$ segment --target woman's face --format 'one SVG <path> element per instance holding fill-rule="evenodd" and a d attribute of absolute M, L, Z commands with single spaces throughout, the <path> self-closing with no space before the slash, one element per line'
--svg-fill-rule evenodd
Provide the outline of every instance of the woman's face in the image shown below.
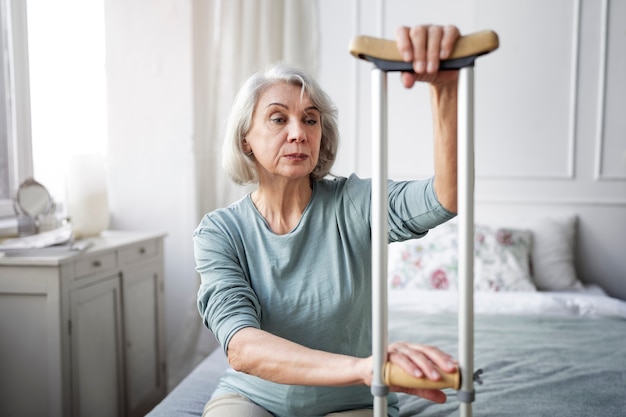
<path fill-rule="evenodd" d="M 257 103 L 253 114 L 251 127 L 246 137 L 243 148 L 246 153 L 253 152 L 257 167 L 260 182 L 275 179 L 298 179 L 307 178 L 317 165 L 321 140 L 321 124 L 319 111 L 310 101 L 308 94 L 301 94 L 301 87 L 283 83 L 279 83 L 272 86 L 262 93 Z"/>

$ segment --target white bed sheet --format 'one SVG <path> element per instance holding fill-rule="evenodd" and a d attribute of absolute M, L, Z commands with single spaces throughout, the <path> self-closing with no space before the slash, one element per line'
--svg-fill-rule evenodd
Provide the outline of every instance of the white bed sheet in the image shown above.
<path fill-rule="evenodd" d="M 626 319 L 626 301 L 621 300 L 607 296 L 601 289 L 592 286 L 580 291 L 570 292 L 474 292 L 474 308 L 475 314 L 567 316 L 574 317 L 595 317 L 618 318 Z M 388 290 L 388 304 L 390 310 L 414 311 L 425 314 L 454 313 L 458 312 L 459 293 L 455 291 L 425 290 Z"/>

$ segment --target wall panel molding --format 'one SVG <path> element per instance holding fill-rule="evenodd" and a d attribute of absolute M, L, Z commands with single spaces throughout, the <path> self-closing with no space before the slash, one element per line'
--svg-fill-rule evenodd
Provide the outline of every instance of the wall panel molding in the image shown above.
<path fill-rule="evenodd" d="M 626 207 L 626 199 L 612 199 L 608 198 L 604 199 L 576 199 L 568 198 L 560 199 L 534 198 L 490 198 L 488 197 L 484 198 L 476 197 L 476 204 L 496 204 L 519 205 L 526 205 L 531 206 L 542 205 L 577 206 L 586 206 L 603 207 L 622 206 Z"/>
<path fill-rule="evenodd" d="M 360 130 L 361 104 L 364 100 L 361 93 L 360 84 L 359 60 L 353 59 L 350 66 L 351 79 L 350 92 L 350 101 L 352 108 L 350 113 L 351 115 L 350 125 L 353 133 L 351 140 L 347 141 L 349 148 L 349 153 L 351 156 L 350 165 L 350 171 L 355 173 L 358 169 L 359 151 L 356 138 L 361 137 Z M 361 30 L 360 18 L 362 11 L 361 0 L 353 0 L 351 5 L 352 11 L 351 10 L 353 36 L 359 35 Z"/>
<path fill-rule="evenodd" d="M 597 120 L 595 142 L 595 154 L 594 177 L 595 181 L 622 181 L 626 180 L 626 174 L 617 174 L 611 175 L 603 172 L 603 159 L 605 151 L 606 132 L 605 128 L 606 118 L 607 94 L 608 60 L 608 49 L 610 29 L 609 16 L 609 11 L 610 7 L 609 0 L 602 0 L 601 7 L 601 20 L 599 28 L 600 34 L 600 42 L 599 46 L 600 56 L 599 62 L 600 66 L 599 71 Z"/>
<path fill-rule="evenodd" d="M 605 119 L 604 115 L 606 102 L 606 88 L 607 66 L 608 20 L 608 0 L 602 0 L 602 20 L 599 29 L 601 35 L 599 48 L 600 56 L 599 62 L 600 66 L 599 73 L 596 128 L 595 145 L 595 155 L 594 180 L 602 180 L 602 166 L 604 131 L 604 123 Z"/>
<path fill-rule="evenodd" d="M 571 97 L 569 110 L 568 143 L 568 167 L 567 178 L 574 179 L 576 168 L 575 164 L 576 158 L 576 114 L 578 106 L 579 96 L 579 74 L 581 39 L 581 0 L 574 1 L 574 8 L 573 19 L 574 17 L 572 36 L 573 41 L 572 48 L 571 72 L 570 85 L 570 97 Z"/>
<path fill-rule="evenodd" d="M 581 0 L 572 0 L 572 28 L 570 49 L 571 53 L 570 65 L 569 94 L 566 144 L 565 169 L 560 173 L 555 173 L 551 174 L 530 172 L 518 173 L 486 173 L 478 175 L 480 178 L 490 180 L 575 180 L 576 172 L 576 145 L 577 131 L 576 127 L 577 113 L 579 98 L 579 60 L 581 44 Z"/>

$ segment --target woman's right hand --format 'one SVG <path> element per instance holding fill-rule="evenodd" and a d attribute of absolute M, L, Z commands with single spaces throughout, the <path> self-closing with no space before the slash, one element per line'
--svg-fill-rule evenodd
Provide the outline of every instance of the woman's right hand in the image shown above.
<path fill-rule="evenodd" d="M 456 362 L 452 356 L 433 346 L 404 342 L 398 342 L 388 345 L 388 360 L 402 368 L 405 372 L 418 378 L 426 377 L 431 380 L 436 381 L 440 380 L 441 376 L 437 369 L 438 368 L 447 373 L 452 373 L 456 371 L 458 367 Z M 396 392 L 400 392 L 418 396 L 435 402 L 442 403 L 446 401 L 446 396 L 444 392 L 440 390 L 430 389 L 418 389 L 395 386 L 391 386 L 390 390 Z M 371 387 L 372 381 L 371 370 L 368 379 L 364 382 Z M 372 357 L 366 359 L 369 364 L 370 371 L 373 365 L 373 360 Z"/>

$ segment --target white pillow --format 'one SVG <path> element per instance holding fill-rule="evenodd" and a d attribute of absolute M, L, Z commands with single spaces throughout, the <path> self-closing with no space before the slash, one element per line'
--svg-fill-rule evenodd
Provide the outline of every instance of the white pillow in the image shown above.
<path fill-rule="evenodd" d="M 504 211 L 490 212 L 477 212 L 477 223 L 483 223 L 495 227 L 506 227 L 528 229 L 533 232 L 533 246 L 531 256 L 531 268 L 533 279 L 537 288 L 544 291 L 566 291 L 583 289 L 584 285 L 578 279 L 574 263 L 574 251 L 576 235 L 577 215 L 573 213 L 529 214 L 522 215 Z"/>
<path fill-rule="evenodd" d="M 535 284 L 539 290 L 552 291 L 558 291 L 584 288 L 577 276 L 574 264 L 574 252 L 577 215 L 557 215 L 541 217 L 528 221 L 527 224 L 533 233 L 533 245 L 531 259 L 532 274 Z"/>
<path fill-rule="evenodd" d="M 458 238 L 457 223 L 453 221 L 439 226 L 431 231 L 423 238 L 390 244 L 388 276 L 390 289 L 412 288 L 434 290 L 456 290 L 458 286 Z M 532 236 L 531 231 L 491 227 L 477 224 L 475 228 L 474 256 L 474 288 L 478 291 L 536 291 L 530 272 L 529 260 L 532 244 Z"/>

